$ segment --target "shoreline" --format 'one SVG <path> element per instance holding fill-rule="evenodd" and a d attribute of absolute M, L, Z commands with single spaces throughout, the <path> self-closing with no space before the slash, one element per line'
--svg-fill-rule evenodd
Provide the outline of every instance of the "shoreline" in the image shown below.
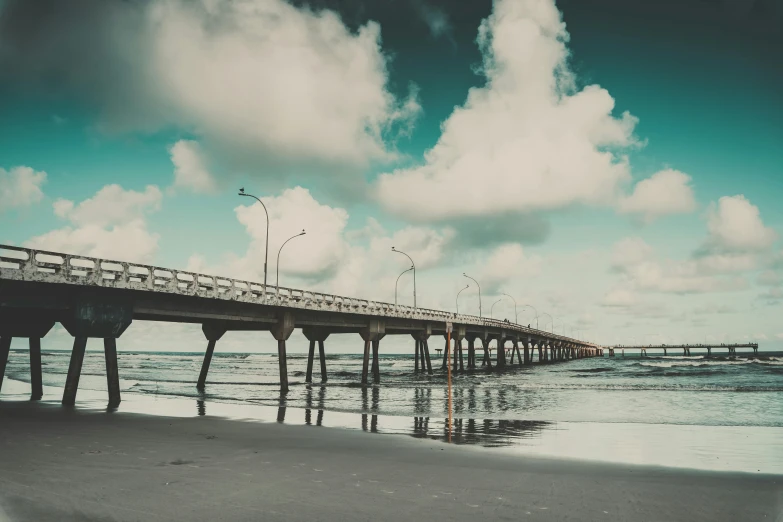
<path fill-rule="evenodd" d="M 664 469 L 783 476 L 783 428 L 759 426 L 714 426 L 667 424 L 614 423 L 476 419 L 456 417 L 453 429 L 453 446 L 474 447 L 505 455 L 627 466 L 652 466 Z M 293 427 L 314 426 L 331 429 L 401 436 L 447 444 L 446 420 L 436 417 L 414 417 L 335 411 L 318 404 L 305 408 L 242 402 L 222 402 L 218 400 L 163 396 L 126 392 L 119 408 L 112 410 L 111 415 L 148 416 L 162 418 L 205 418 L 261 424 L 275 423 Z M 59 389 L 46 386 L 43 401 L 29 402 L 29 384 L 7 378 L 0 404 L 37 405 L 66 410 L 59 403 Z M 105 392 L 81 390 L 74 413 L 107 415 Z"/>
<path fill-rule="evenodd" d="M 774 475 L 703 471 L 546 458 L 469 447 L 407 437 L 379 437 L 352 430 L 260 422 L 248 422 L 209 416 L 169 417 L 120 412 L 111 413 L 27 402 L 0 401 L 0 447 L 5 458 L 0 459 L 0 510 L 11 520 L 259 520 L 401 520 L 416 517 L 455 520 L 518 518 L 528 513 L 544 520 L 699 520 L 722 521 L 774 519 L 781 514 L 782 478 Z"/>

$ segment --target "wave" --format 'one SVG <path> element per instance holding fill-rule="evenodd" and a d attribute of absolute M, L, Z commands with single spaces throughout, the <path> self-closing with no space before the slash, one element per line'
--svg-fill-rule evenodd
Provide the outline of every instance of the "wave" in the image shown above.
<path fill-rule="evenodd" d="M 569 372 L 580 373 L 599 373 L 603 372 L 614 371 L 614 368 L 608 367 L 597 367 L 599 368 L 577 369 L 568 370 Z"/>
<path fill-rule="evenodd" d="M 771 357 L 766 359 L 751 358 L 735 359 L 704 359 L 697 361 L 688 361 L 684 360 L 676 361 L 648 361 L 636 363 L 641 366 L 665 368 L 680 367 L 724 366 L 728 366 L 754 364 L 758 364 L 776 366 L 783 366 L 783 358 L 775 357 Z"/>

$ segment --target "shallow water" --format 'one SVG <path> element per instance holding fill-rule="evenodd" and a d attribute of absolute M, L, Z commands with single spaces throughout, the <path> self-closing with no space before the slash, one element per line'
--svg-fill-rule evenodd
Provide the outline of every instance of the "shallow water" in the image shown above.
<path fill-rule="evenodd" d="M 735 357 L 604 357 L 510 369 L 504 372 L 458 372 L 453 375 L 453 442 L 552 456 L 735 471 L 783 473 L 783 355 L 770 353 Z M 360 388 L 361 356 L 352 355 L 328 355 L 328 383 L 305 386 L 306 356 L 289 356 L 288 367 L 291 390 L 282 400 L 278 390 L 278 358 L 272 354 L 215 354 L 204 394 L 195 389 L 203 353 L 120 353 L 119 365 L 123 395 L 122 411 L 192 415 L 203 414 L 341 427 L 440 439 L 447 439 L 447 404 L 445 372 L 414 374 L 412 357 L 401 355 L 381 356 L 381 385 Z M 78 399 L 81 405 L 100 409 L 105 401 L 105 367 L 102 353 L 90 351 L 85 358 Z M 69 352 L 44 352 L 45 400 L 58 401 L 69 363 Z M 27 351 L 11 352 L 6 377 L 29 383 Z M 22 398 L 29 387 L 5 383 L 2 398 Z M 313 374 L 319 382 L 318 360 Z"/>

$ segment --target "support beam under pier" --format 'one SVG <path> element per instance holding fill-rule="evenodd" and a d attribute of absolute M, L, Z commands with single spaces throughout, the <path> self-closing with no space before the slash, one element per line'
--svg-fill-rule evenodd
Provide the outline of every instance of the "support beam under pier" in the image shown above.
<path fill-rule="evenodd" d="M 75 337 L 66 380 L 62 402 L 63 405 L 70 406 L 74 406 L 79 381 L 86 347 L 87 337 Z"/>
<path fill-rule="evenodd" d="M 278 345 L 278 355 L 280 382 L 280 388 L 281 394 L 287 393 L 289 389 L 287 370 L 287 365 L 286 342 L 295 328 L 295 320 L 293 314 L 289 312 L 282 312 L 279 317 L 276 325 L 272 328 L 271 332 L 273 336 L 277 341 Z"/>
<path fill-rule="evenodd" d="M 202 331 L 207 339 L 208 343 L 198 381 L 197 382 L 197 389 L 202 390 L 205 388 L 206 381 L 216 343 L 225 333 L 227 330 L 226 326 L 224 322 L 211 322 L 202 324 Z"/>
<path fill-rule="evenodd" d="M 38 337 L 30 337 L 29 340 L 30 377 L 31 381 L 31 400 L 40 400 L 43 394 L 42 383 L 42 372 L 41 349 L 41 339 Z"/>
<path fill-rule="evenodd" d="M 0 337 L 0 390 L 2 389 L 2 385 L 4 378 L 5 371 L 9 354 L 12 337 L 8 336 Z"/>

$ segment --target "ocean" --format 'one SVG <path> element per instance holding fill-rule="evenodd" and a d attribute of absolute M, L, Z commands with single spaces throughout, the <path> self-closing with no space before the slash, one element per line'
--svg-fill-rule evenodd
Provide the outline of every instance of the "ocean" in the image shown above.
<path fill-rule="evenodd" d="M 433 357 L 434 375 L 415 373 L 412 355 L 380 355 L 381 384 L 364 388 L 360 386 L 362 356 L 351 354 L 327 354 L 328 383 L 321 384 L 317 355 L 314 366 L 314 385 L 305 385 L 306 355 L 288 355 L 290 393 L 280 399 L 277 354 L 215 353 L 204 393 L 195 388 L 204 353 L 120 352 L 119 365 L 123 402 L 119 410 L 149 413 L 154 402 L 157 412 L 180 415 L 215 415 L 263 421 L 291 422 L 440 439 L 489 448 L 548 456 L 733 471 L 783 473 L 783 353 L 739 354 L 735 356 L 621 356 L 583 359 L 561 363 L 512 367 L 503 372 L 479 370 L 453 373 L 453 426 L 449 434 L 446 372 L 440 369 L 440 359 Z M 105 407 L 106 394 L 105 365 L 101 350 L 86 352 L 77 404 L 96 408 Z M 46 401 L 60 400 L 71 353 L 64 351 L 44 351 L 42 359 Z M 11 350 L 1 397 L 21 399 L 29 390 L 29 363 L 27 350 Z"/>

